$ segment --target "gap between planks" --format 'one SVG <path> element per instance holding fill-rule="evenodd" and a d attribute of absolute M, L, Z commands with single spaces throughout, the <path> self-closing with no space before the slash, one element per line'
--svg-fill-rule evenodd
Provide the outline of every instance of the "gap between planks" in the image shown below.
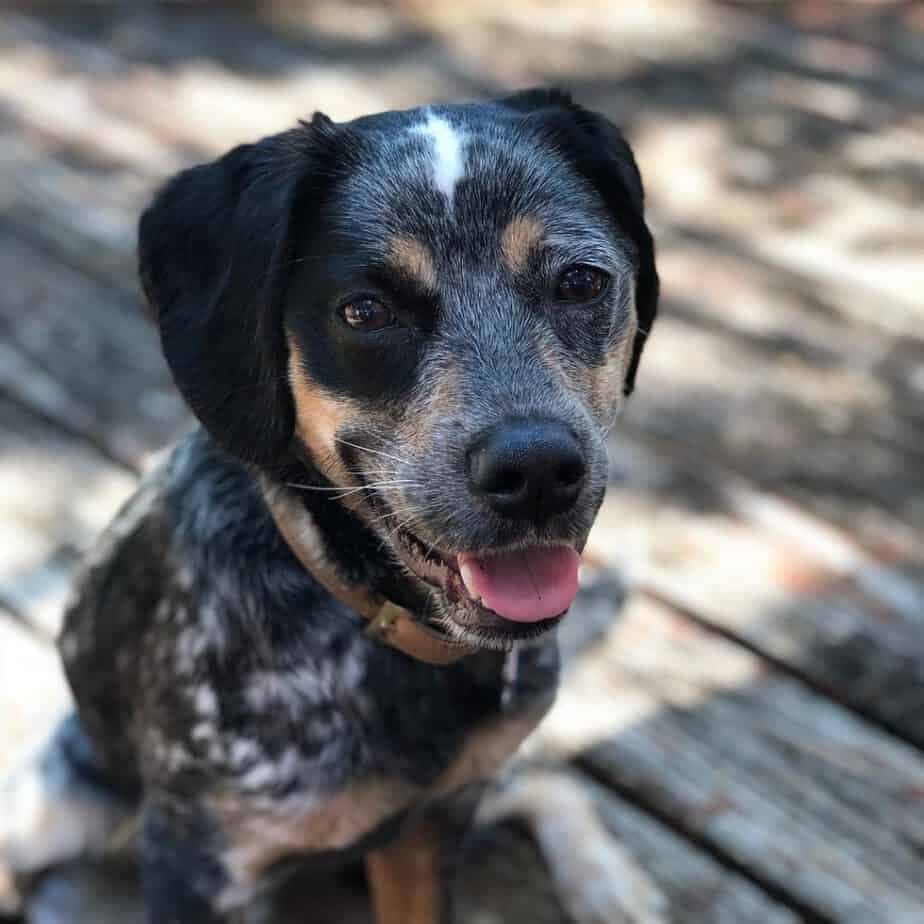
<path fill-rule="evenodd" d="M 924 745 L 904 732 L 900 726 L 839 690 L 836 686 L 813 677 L 809 672 L 785 660 L 766 647 L 761 646 L 737 632 L 722 625 L 687 605 L 670 592 L 643 582 L 634 586 L 633 592 L 643 596 L 700 626 L 704 630 L 734 644 L 767 661 L 773 668 L 799 682 L 812 691 L 831 700 L 870 724 L 889 734 L 902 743 L 915 749 L 924 757 Z"/>
<path fill-rule="evenodd" d="M 566 675 L 557 704 L 536 734 L 535 744 L 544 756 L 567 757 L 628 799 L 811 921 L 894 924 L 919 920 L 915 915 L 924 905 L 924 894 L 913 871 L 924 831 L 921 818 L 908 810 L 924 782 L 924 764 L 917 753 L 734 644 L 718 638 L 681 614 L 643 597 L 635 597 L 602 642 Z"/>
<path fill-rule="evenodd" d="M 916 719 L 915 696 L 909 708 L 902 700 L 917 688 L 910 663 L 924 638 L 915 609 L 924 596 L 914 580 L 896 571 L 895 560 L 922 566 L 903 538 L 890 550 L 874 549 L 852 533 L 755 482 L 715 458 L 683 453 L 676 444 L 628 426 L 617 440 L 629 452 L 627 494 L 614 487 L 598 519 L 602 539 L 592 534 L 589 548 L 617 567 L 624 554 L 627 528 L 635 531 L 635 563 L 626 563 L 633 586 L 680 610 L 702 627 L 758 655 L 800 681 L 920 751 L 924 751 L 924 726 Z M 715 506 L 705 517 L 685 511 L 683 501 L 702 486 L 712 492 Z M 843 669 L 843 639 L 864 645 L 864 670 L 860 676 Z M 735 575 L 724 564 L 725 553 L 745 555 L 746 569 Z M 841 629 L 832 630 L 831 613 L 841 615 Z M 680 561 L 661 561 L 661 554 L 673 555 L 680 549 Z M 738 578 L 738 591 L 729 593 L 727 582 Z M 735 542 L 752 542 L 753 549 L 741 551 Z M 641 483 L 633 480 L 632 470 L 644 470 Z M 740 613 L 770 617 L 754 620 Z"/>
<path fill-rule="evenodd" d="M 0 590 L 0 621 L 7 620 L 17 625 L 26 631 L 37 641 L 53 645 L 55 640 L 51 635 L 26 617 L 24 613 Z"/>
<path fill-rule="evenodd" d="M 44 408 L 30 400 L 27 396 L 0 384 L 0 396 L 26 413 L 30 414 L 44 423 L 59 430 L 67 436 L 76 440 L 125 473 L 140 477 L 143 469 L 136 463 L 118 453 L 114 452 L 107 442 L 88 431 L 71 423 L 66 417 Z"/>
<path fill-rule="evenodd" d="M 619 798 L 673 833 L 694 849 L 706 855 L 729 872 L 746 880 L 768 898 L 795 913 L 806 924 L 837 924 L 837 920 L 820 912 L 788 893 L 770 879 L 756 871 L 727 851 L 684 823 L 681 817 L 661 808 L 651 799 L 614 779 L 597 766 L 585 755 L 578 755 L 572 762 L 585 775 L 596 783 L 611 791 Z"/>

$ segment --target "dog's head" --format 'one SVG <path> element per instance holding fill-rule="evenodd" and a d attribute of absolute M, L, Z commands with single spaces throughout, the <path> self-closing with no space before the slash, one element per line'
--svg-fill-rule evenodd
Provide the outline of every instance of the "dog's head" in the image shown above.
<path fill-rule="evenodd" d="M 160 327 L 164 352 L 183 395 L 214 438 L 235 456 L 290 481 L 295 470 L 311 504 L 341 504 L 377 540 L 404 589 L 426 590 L 431 613 L 453 637 L 497 646 L 551 627 L 575 596 L 578 558 L 608 481 L 604 439 L 632 385 L 645 339 L 655 317 L 658 287 L 651 237 L 644 221 L 642 184 L 630 149 L 614 125 L 555 91 L 529 91 L 497 102 L 448 106 L 370 116 L 340 126 L 319 115 L 299 128 L 232 151 L 216 162 L 188 170 L 168 184 L 141 220 L 141 275 Z"/>

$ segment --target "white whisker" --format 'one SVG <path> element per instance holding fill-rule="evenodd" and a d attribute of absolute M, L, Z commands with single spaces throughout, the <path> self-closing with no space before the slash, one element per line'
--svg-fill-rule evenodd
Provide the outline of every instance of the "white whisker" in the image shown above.
<path fill-rule="evenodd" d="M 410 461 L 397 456 L 354 443 L 348 441 L 338 437 L 333 437 L 337 442 L 354 448 L 393 460 L 405 465 L 411 465 Z"/>
<path fill-rule="evenodd" d="M 390 481 L 374 482 L 356 486 L 318 486 L 287 482 L 287 486 L 306 491 L 329 493 L 340 492 L 340 494 L 348 494 L 371 489 L 381 489 L 402 486 L 421 487 L 420 483 L 410 479 L 399 479 Z"/>
<path fill-rule="evenodd" d="M 375 490 L 381 493 L 387 493 L 389 489 L 408 487 L 420 487 L 419 483 L 413 481 L 406 480 L 381 483 L 372 483 L 343 490 L 340 494 L 331 496 L 329 499 L 334 500 L 338 500 L 363 491 Z M 396 492 L 400 497 L 400 492 Z"/>

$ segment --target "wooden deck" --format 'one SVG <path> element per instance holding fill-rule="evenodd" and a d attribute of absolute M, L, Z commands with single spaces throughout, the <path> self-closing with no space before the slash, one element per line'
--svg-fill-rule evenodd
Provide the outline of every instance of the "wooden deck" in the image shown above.
<path fill-rule="evenodd" d="M 139 307 L 133 252 L 136 216 L 158 181 L 174 170 L 323 108 L 336 118 L 430 100 L 493 94 L 529 83 L 560 82 L 625 124 L 646 177 L 664 287 L 663 312 L 643 363 L 639 392 L 613 441 L 613 485 L 593 537 L 592 555 L 620 570 L 631 589 L 628 601 L 572 659 L 557 707 L 536 737 L 541 753 L 569 763 L 598 799 L 603 819 L 665 892 L 672 922 L 902 924 L 924 922 L 924 192 L 924 16 L 918 3 L 701 5 L 697 3 L 531 5 L 524 1 L 459 5 L 406 2 L 384 6 L 317 3 L 271 16 L 252 3 L 231 12 L 152 4 L 45 6 L 0 17 L 0 769 L 67 701 L 51 647 L 71 567 L 134 484 L 148 457 L 189 425 Z M 531 846 L 516 829 L 491 830 L 461 876 L 465 924 L 563 922 Z M 82 869 L 46 882 L 29 922 L 136 921 L 133 885 Z M 331 920 L 362 920 L 339 908 Z"/>

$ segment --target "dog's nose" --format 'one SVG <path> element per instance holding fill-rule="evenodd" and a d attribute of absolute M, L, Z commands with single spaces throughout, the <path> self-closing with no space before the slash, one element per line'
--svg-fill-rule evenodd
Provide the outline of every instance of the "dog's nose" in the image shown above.
<path fill-rule="evenodd" d="M 568 509 L 578 497 L 586 477 L 586 464 L 582 450 L 576 438 L 567 427 L 554 421 L 517 420 L 498 425 L 481 434 L 469 450 L 467 459 L 469 483 L 474 494 L 484 500 L 499 514 L 512 519 L 528 519 L 539 523 Z"/>

